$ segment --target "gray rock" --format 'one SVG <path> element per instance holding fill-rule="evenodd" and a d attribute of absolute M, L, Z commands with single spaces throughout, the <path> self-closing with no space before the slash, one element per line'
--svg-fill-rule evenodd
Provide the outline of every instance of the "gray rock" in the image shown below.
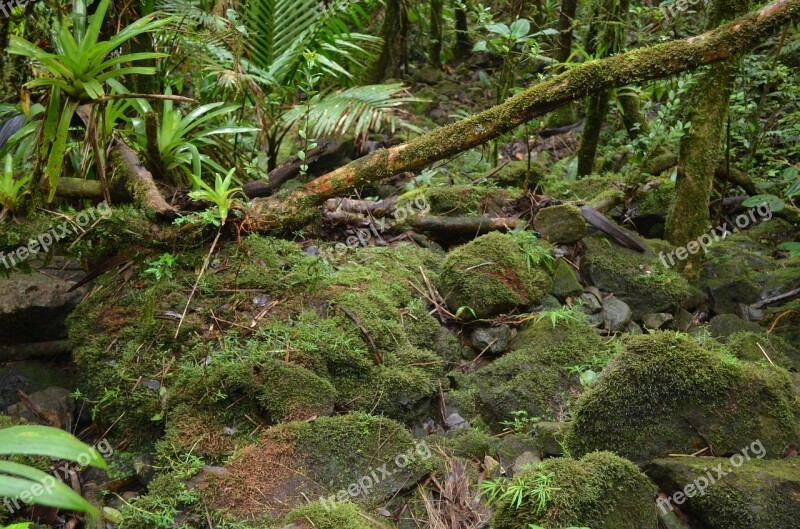
<path fill-rule="evenodd" d="M 552 206 L 544 208 L 538 211 L 534 219 L 534 228 L 542 234 L 542 237 L 552 243 L 559 244 L 568 244 L 576 242 L 586 236 L 587 232 L 586 224 L 578 208 L 574 206 L 566 204 Z"/>
<path fill-rule="evenodd" d="M 445 420 L 445 424 L 449 430 L 467 429 L 471 428 L 469 422 L 465 419 L 458 413 L 451 413 Z"/>
<path fill-rule="evenodd" d="M 584 290 L 582 285 L 578 279 L 577 274 L 569 263 L 561 257 L 554 262 L 554 274 L 551 292 L 561 303 L 569 297 L 576 297 L 581 295 Z"/>
<path fill-rule="evenodd" d="M 634 335 L 638 335 L 643 334 L 643 329 L 636 322 L 632 321 L 630 321 L 626 326 L 625 331 L 626 333 Z"/>
<path fill-rule="evenodd" d="M 564 436 L 568 428 L 568 423 L 562 422 L 538 422 L 534 428 L 536 442 L 543 456 L 558 457 L 562 455 L 563 451 L 561 444 Z"/>
<path fill-rule="evenodd" d="M 41 391 L 51 386 L 61 385 L 76 380 L 76 377 L 64 370 L 53 366 L 49 363 L 42 363 L 34 361 L 22 361 L 11 364 L 7 367 L 0 368 L 0 410 L 5 410 L 11 405 L 20 401 L 17 391 L 21 390 L 27 394 Z M 75 385 L 70 385 L 65 389 L 74 390 Z"/>
<path fill-rule="evenodd" d="M 737 332 L 749 331 L 758 333 L 763 330 L 758 324 L 746 321 L 733 314 L 721 314 L 711 319 L 709 323 L 709 331 L 713 337 L 725 340 L 733 334 Z"/>
<path fill-rule="evenodd" d="M 534 453 L 530 451 L 525 451 L 514 460 L 513 467 L 515 473 L 518 473 L 529 468 L 533 468 L 539 465 L 542 461 L 540 457 Z"/>
<path fill-rule="evenodd" d="M 39 273 L 26 274 L 14 273 L 7 277 L 0 276 L 0 342 L 13 343 L 39 342 L 54 340 L 64 337 L 66 333 L 65 319 L 77 304 L 81 296 L 81 291 L 66 292 L 73 283 Z"/>
<path fill-rule="evenodd" d="M 51 417 L 58 422 L 58 427 L 71 432 L 75 410 L 75 402 L 68 389 L 53 386 L 44 390 L 30 394 L 29 399 L 40 411 L 44 416 Z M 54 424 L 42 419 L 32 412 L 26 404 L 21 402 L 8 407 L 7 411 L 8 415 L 17 420 L 22 419 L 32 423 L 54 426 Z"/>
<path fill-rule="evenodd" d="M 666 313 L 647 313 L 642 318 L 643 325 L 649 329 L 653 329 L 655 330 L 668 328 L 674 319 L 673 315 Z"/>
<path fill-rule="evenodd" d="M 603 322 L 604 326 L 607 330 L 616 332 L 624 329 L 631 320 L 632 316 L 632 312 L 629 306 L 624 302 L 613 295 L 603 301 Z"/>
<path fill-rule="evenodd" d="M 511 328 L 507 325 L 503 324 L 495 327 L 481 327 L 474 329 L 470 335 L 469 340 L 471 347 L 480 352 L 486 350 L 487 353 L 494 354 L 499 354 L 504 352 L 508 349 L 509 341 L 511 337 Z"/>
<path fill-rule="evenodd" d="M 680 332 L 687 332 L 694 324 L 694 315 L 690 312 L 682 308 L 680 308 L 675 311 L 674 318 L 672 325 L 673 329 Z"/>
<path fill-rule="evenodd" d="M 598 290 L 597 294 L 589 291 L 589 288 L 596 290 L 594 287 L 587 287 L 586 291 L 580 296 L 581 303 L 580 310 L 581 310 L 588 315 L 597 314 L 602 311 L 602 307 L 601 302 L 602 298 Z"/>
<path fill-rule="evenodd" d="M 155 458 L 150 454 L 143 454 L 138 456 L 132 461 L 132 465 L 137 476 L 143 485 L 148 485 L 155 476 L 156 472 L 155 465 Z"/>

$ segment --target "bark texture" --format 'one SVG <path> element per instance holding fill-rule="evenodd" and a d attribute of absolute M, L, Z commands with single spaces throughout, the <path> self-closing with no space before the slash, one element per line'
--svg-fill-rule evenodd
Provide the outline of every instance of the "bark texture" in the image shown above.
<path fill-rule="evenodd" d="M 381 34 L 384 44 L 380 55 L 372 65 L 368 74 L 368 80 L 370 84 L 378 84 L 388 77 L 394 77 L 400 72 L 401 66 L 405 64 L 406 44 L 409 24 L 406 0 L 387 0 L 384 20 L 382 25 Z"/>
<path fill-rule="evenodd" d="M 430 0 L 430 25 L 429 58 L 431 65 L 437 68 L 441 68 L 442 64 L 441 56 L 443 36 L 443 16 L 444 0 Z"/>
<path fill-rule="evenodd" d="M 727 60 L 751 49 L 787 23 L 800 19 L 800 0 L 781 0 L 712 31 L 690 38 L 634 50 L 604 59 L 587 62 L 535 85 L 499 105 L 470 117 L 420 136 L 409 143 L 376 151 L 309 183 L 305 188 L 268 199 L 255 199 L 244 226 L 253 231 L 280 231 L 299 226 L 312 215 L 309 211 L 323 203 L 326 199 L 341 195 L 351 189 L 405 172 L 421 169 L 429 164 L 482 144 L 564 104 L 598 91 L 670 76 L 702 66 Z"/>

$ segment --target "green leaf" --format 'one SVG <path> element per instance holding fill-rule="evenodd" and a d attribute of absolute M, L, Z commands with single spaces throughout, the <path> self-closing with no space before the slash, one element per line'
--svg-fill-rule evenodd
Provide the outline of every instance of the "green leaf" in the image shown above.
<path fill-rule="evenodd" d="M 778 212 L 784 209 L 785 205 L 782 199 L 774 195 L 766 194 L 761 195 L 755 195 L 743 200 L 742 205 L 746 207 L 756 207 L 762 204 L 766 204 L 770 211 L 774 212 Z"/>
<path fill-rule="evenodd" d="M 31 495 L 30 503 L 54 507 L 58 507 L 63 509 L 96 513 L 96 509 L 77 493 L 58 479 L 35 468 L 7 461 L 0 461 L 0 496 L 12 498 L 17 498 L 21 495 Z"/>
<path fill-rule="evenodd" d="M 515 37 L 518 40 L 524 39 L 528 34 L 530 30 L 530 22 L 525 19 L 519 19 L 512 23 L 509 29 L 511 36 Z"/>
<path fill-rule="evenodd" d="M 0 454 L 13 455 L 40 455 L 77 462 L 85 463 L 95 467 L 104 469 L 108 467 L 98 451 L 92 449 L 72 435 L 60 429 L 35 425 L 27 425 L 25 426 L 16 426 L 0 430 Z"/>
<path fill-rule="evenodd" d="M 800 255 L 800 242 L 785 242 L 778 245 L 776 249 L 787 251 L 789 251 L 791 256 Z"/>

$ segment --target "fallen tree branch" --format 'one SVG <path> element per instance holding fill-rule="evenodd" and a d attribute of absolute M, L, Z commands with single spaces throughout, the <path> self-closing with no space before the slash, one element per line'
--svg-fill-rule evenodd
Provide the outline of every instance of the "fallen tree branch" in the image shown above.
<path fill-rule="evenodd" d="M 146 169 L 137 156 L 123 141 L 117 139 L 111 152 L 112 163 L 125 171 L 125 186 L 136 205 L 161 217 L 172 218 L 177 215 L 175 209 L 167 203 L 156 186 L 151 173 Z"/>
<path fill-rule="evenodd" d="M 324 157 L 338 152 L 343 145 L 339 143 L 326 142 L 307 152 L 305 161 L 300 160 L 297 156 L 293 156 L 284 161 L 273 170 L 269 172 L 267 181 L 261 180 L 247 183 L 243 185 L 243 190 L 246 196 L 251 199 L 259 197 L 263 197 L 272 195 L 277 192 L 285 182 L 299 174 L 301 165 L 305 164 L 311 166 L 320 159 Z"/>
<path fill-rule="evenodd" d="M 250 231 L 275 231 L 295 227 L 307 218 L 309 208 L 315 208 L 328 199 L 342 194 L 356 187 L 405 172 L 418 170 L 430 164 L 482 144 L 560 106 L 593 93 L 650 80 L 669 77 L 705 65 L 727 60 L 751 49 L 780 27 L 800 18 L 800 0 L 781 0 L 699 36 L 634 50 L 600 60 L 589 61 L 535 85 L 501 104 L 468 118 L 420 136 L 411 142 L 387 149 L 381 149 L 310 182 L 305 188 L 270 199 L 255 200 L 245 224 Z"/>
<path fill-rule="evenodd" d="M 79 178 L 67 177 L 60 177 L 57 186 L 56 196 L 64 198 L 72 198 L 101 200 L 104 199 L 101 181 L 93 180 L 87 180 Z M 130 202 L 130 196 L 125 188 L 124 184 L 120 182 L 110 182 L 110 193 L 114 204 Z"/>
<path fill-rule="evenodd" d="M 511 231 L 521 222 L 525 222 L 519 219 L 510 217 L 456 217 L 434 216 L 415 216 L 407 219 L 406 224 L 417 231 L 445 235 L 470 235 L 475 236 L 493 231 Z"/>

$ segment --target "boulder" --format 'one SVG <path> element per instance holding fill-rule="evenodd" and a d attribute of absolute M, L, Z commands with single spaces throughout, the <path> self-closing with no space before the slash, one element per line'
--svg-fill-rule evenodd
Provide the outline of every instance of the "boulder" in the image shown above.
<path fill-rule="evenodd" d="M 670 458 L 656 459 L 651 463 L 648 472 L 665 493 L 658 502 L 659 510 L 670 512 L 683 511 L 702 523 L 705 529 L 749 529 L 758 528 L 781 529 L 795 529 L 800 521 L 800 458 L 777 460 L 759 459 L 756 454 L 740 453 L 729 458 L 697 457 Z M 740 450 L 750 448 L 754 443 L 741 445 Z"/>
<path fill-rule="evenodd" d="M 72 431 L 73 420 L 75 409 L 75 402 L 69 390 L 57 386 L 53 386 L 41 391 L 29 395 L 29 401 L 36 407 L 38 414 L 33 412 L 27 404 L 22 402 L 9 406 L 7 410 L 8 415 L 16 420 L 22 419 L 28 422 L 41 424 L 60 428 L 68 431 Z"/>
<path fill-rule="evenodd" d="M 523 305 L 534 305 L 542 299 L 549 289 L 551 279 L 545 267 L 528 261 L 521 245 L 511 235 L 491 232 L 447 253 L 440 276 L 440 290 L 453 314 L 463 307 L 470 307 L 476 318 L 488 318 Z M 537 242 L 531 242 L 530 251 L 547 252 L 546 247 Z"/>
<path fill-rule="evenodd" d="M 554 244 L 569 244 L 577 242 L 587 235 L 586 223 L 578 208 L 570 204 L 561 204 L 540 209 L 534 218 L 534 229 L 540 232 L 544 239 Z"/>
<path fill-rule="evenodd" d="M 499 354 L 505 352 L 508 348 L 511 335 L 511 330 L 509 326 L 505 324 L 491 327 L 480 327 L 476 328 L 470 333 L 469 342 L 471 347 L 479 352 L 486 352 L 492 354 Z"/>
<path fill-rule="evenodd" d="M 615 296 L 611 296 L 602 301 L 603 313 L 603 324 L 606 329 L 613 332 L 618 332 L 624 330 L 632 318 L 632 312 L 629 306 Z"/>
<path fill-rule="evenodd" d="M 693 453 L 711 445 L 716 453 L 734 452 L 755 439 L 761 439 L 771 457 L 776 457 L 787 443 L 795 441 L 800 433 L 800 412 L 796 405 L 798 395 L 786 371 L 780 368 L 736 361 L 722 346 L 711 341 L 704 346 L 688 335 L 659 331 L 652 334 L 627 338 L 623 352 L 617 355 L 606 368 L 593 386 L 580 397 L 575 406 L 567 443 L 573 454 L 583 454 L 596 450 L 614 451 L 639 464 L 673 453 Z"/>
<path fill-rule="evenodd" d="M 554 267 L 553 283 L 551 288 L 551 292 L 559 301 L 563 302 L 568 298 L 574 298 L 580 296 L 584 291 L 582 284 L 580 282 L 576 273 L 570 264 L 564 258 L 559 258 L 554 262 Z"/>
<path fill-rule="evenodd" d="M 725 340 L 734 333 L 741 332 L 760 332 L 762 329 L 758 324 L 746 321 L 733 314 L 721 314 L 712 318 L 709 323 L 709 330 L 711 335 L 715 338 Z"/>
<path fill-rule="evenodd" d="M 492 529 L 517 529 L 541 525 L 548 527 L 590 527 L 594 529 L 651 529 L 656 526 L 656 515 L 653 505 L 653 487 L 648 478 L 632 463 L 608 452 L 593 452 L 580 459 L 562 458 L 547 459 L 537 466 L 524 471 L 515 477 L 533 487 L 549 489 L 549 498 L 545 503 L 544 509 L 540 511 L 538 500 L 529 497 L 518 506 L 511 504 L 508 498 L 499 500 L 492 523 Z"/>

